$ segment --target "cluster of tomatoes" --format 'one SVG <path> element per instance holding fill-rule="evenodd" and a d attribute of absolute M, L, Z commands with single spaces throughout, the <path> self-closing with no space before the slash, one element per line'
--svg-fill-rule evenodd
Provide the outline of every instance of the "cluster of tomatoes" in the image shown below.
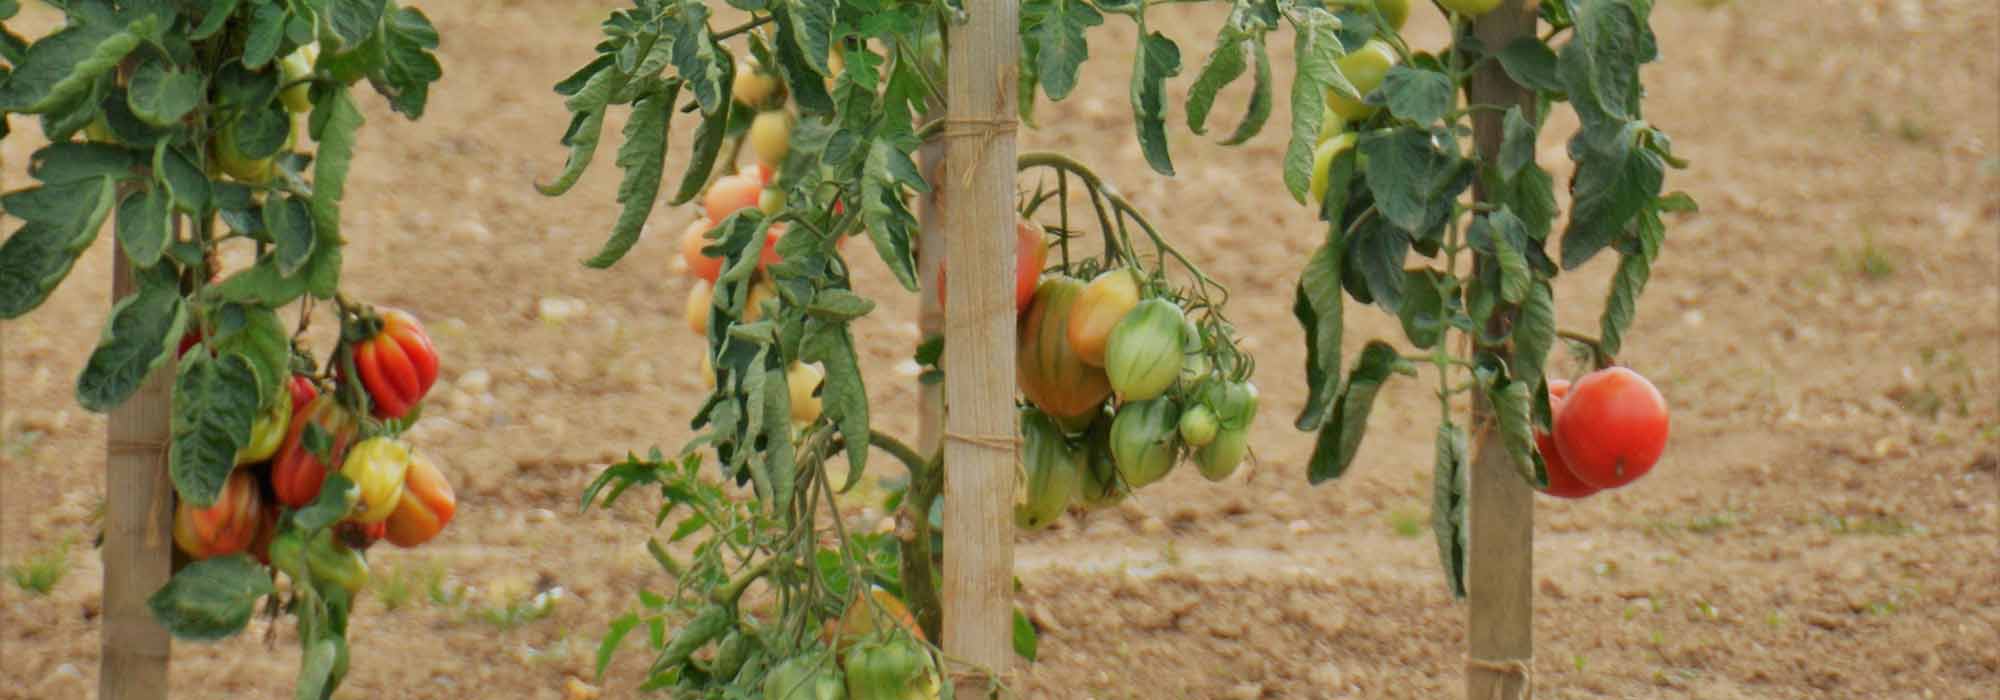
<path fill-rule="evenodd" d="M 764 700 L 938 700 L 943 690 L 940 668 L 924 641 L 925 637 L 906 605 L 881 587 L 870 586 L 866 596 L 856 595 L 838 619 L 828 619 L 816 647 L 786 658 L 767 673 L 762 687 Z"/>
<path fill-rule="evenodd" d="M 204 509 L 182 501 L 175 511 L 173 537 L 180 550 L 195 560 L 246 552 L 296 580 L 305 575 L 358 592 L 369 574 L 362 550 L 382 539 L 401 547 L 416 547 L 435 538 L 455 514 L 456 500 L 450 484 L 432 461 L 390 432 L 390 427 L 415 422 L 420 402 L 437 379 L 439 355 L 421 324 L 405 311 L 389 309 L 358 321 L 367 332 L 345 343 L 335 355 L 336 370 L 330 380 L 294 373 L 285 383 L 283 395 L 267 397 L 217 501 Z M 280 508 L 296 511 L 314 504 L 336 472 L 348 491 L 340 501 L 353 504 L 335 527 L 319 529 L 310 541 L 297 529 L 281 527 Z M 181 354 L 203 347 L 197 330 L 181 341 Z M 370 418 L 361 420 L 350 406 L 365 397 Z M 321 391 L 328 381 L 335 391 Z M 342 399 L 343 385 L 351 397 Z"/>
<path fill-rule="evenodd" d="M 1229 342 L 1221 325 L 1206 337 L 1177 301 L 1163 294 L 1143 298 L 1150 282 L 1137 268 L 1121 266 L 1102 271 L 1087 282 L 1063 272 L 1041 274 L 1047 250 L 1041 227 L 1023 218 L 1016 224 L 1020 253 L 1017 284 L 1017 380 L 1027 404 L 1021 409 L 1022 444 L 1015 521 L 1024 529 L 1045 528 L 1071 506 L 1100 507 L 1115 504 L 1131 491 L 1163 479 L 1184 457 L 1192 460 L 1204 477 L 1217 482 L 1233 474 L 1248 453 L 1248 430 L 1257 411 L 1258 389 L 1246 378 L 1218 367 L 1212 356 L 1214 345 Z"/>
<path fill-rule="evenodd" d="M 1656 387 L 1642 376 L 1626 367 L 1612 367 L 1589 373 L 1573 383 L 1556 379 L 1549 383 L 1554 424 L 1551 432 L 1538 432 L 1535 437 L 1546 464 L 1549 484 L 1543 493 L 1564 498 L 1581 498 L 1629 484 L 1651 471 L 1664 451 L 1670 424 L 1666 402 Z"/>
<path fill-rule="evenodd" d="M 693 278 L 684 309 L 688 329 L 698 335 L 707 336 L 715 283 L 720 274 L 723 258 L 705 253 L 709 240 L 706 234 L 731 214 L 754 207 L 769 215 L 784 209 L 785 193 L 772 184 L 788 151 L 793 117 L 783 109 L 782 82 L 748 63 L 738 66 L 733 89 L 734 99 L 748 107 L 759 110 L 744 138 L 754 159 L 735 174 L 721 176 L 710 184 L 702 200 L 702 216 L 689 224 L 680 239 L 681 267 Z M 794 363 L 787 372 L 793 421 L 807 424 L 819 418 L 823 408 L 817 392 L 825 373 L 818 364 Z M 781 260 L 776 248 L 787 227 L 782 221 L 769 226 L 741 321 L 751 323 L 762 316 L 762 303 L 777 293 L 765 269 Z M 700 371 L 712 390 L 715 379 L 712 363 L 705 352 Z"/>

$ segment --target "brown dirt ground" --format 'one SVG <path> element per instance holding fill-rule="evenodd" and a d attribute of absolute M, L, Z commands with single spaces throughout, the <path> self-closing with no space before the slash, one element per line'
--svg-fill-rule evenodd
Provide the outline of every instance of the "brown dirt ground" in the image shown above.
<path fill-rule="evenodd" d="M 1675 408 L 1674 438 L 1663 464 L 1642 485 L 1581 502 L 1539 502 L 1536 678 L 1543 698 L 1992 698 L 2000 681 L 2000 398 L 2000 8 L 1980 0 L 1705 3 L 1670 0 L 1656 14 L 1668 67 L 1650 70 L 1651 113 L 1696 165 L 1669 182 L 1701 199 L 1704 212 L 1677 219 L 1623 359 L 1654 377 Z M 547 86 L 586 59 L 606 3 L 427 1 L 422 4 L 443 30 L 446 74 L 422 123 L 403 122 L 373 98 L 349 198 L 349 285 L 428 318 L 449 363 L 417 439 L 460 485 L 460 520 L 432 547 L 377 555 L 378 577 L 416 590 L 398 610 L 380 589 L 357 612 L 347 698 L 558 697 L 568 676 L 589 677 L 594 640 L 639 588 L 667 586 L 642 549 L 647 520 L 641 504 L 578 515 L 575 498 L 601 464 L 628 450 L 678 445 L 702 389 L 691 371 L 698 341 L 680 328 L 685 281 L 667 272 L 674 241 L 656 232 L 612 274 L 582 269 L 613 217 L 609 158 L 570 198 L 542 199 L 527 186 L 559 169 L 563 112 Z M 1070 150 L 1114 176 L 1141 206 L 1169 208 L 1172 232 L 1238 294 L 1235 315 L 1260 358 L 1267 416 L 1255 429 L 1259 466 L 1217 486 L 1183 470 L 1121 508 L 1026 538 L 1018 553 L 1027 604 L 1046 626 L 1041 661 L 1024 674 L 1025 695 L 1038 698 L 1447 698 L 1461 693 L 1464 608 L 1446 594 L 1424 523 L 1432 410 L 1425 385 L 1392 383 L 1353 474 L 1335 485 L 1303 488 L 1309 439 L 1287 425 L 1301 404 L 1301 337 L 1287 310 L 1296 268 L 1320 234 L 1277 183 L 1278 131 L 1231 150 L 1173 131 L 1182 178 L 1151 177 L 1126 131 L 1130 25 L 1111 21 L 1079 95 L 1044 111 L 1023 147 Z M 102 418 L 75 407 L 70 388 L 106 309 L 109 246 L 98 245 L 42 311 L 1 327 L 0 560 L 10 563 L 71 540 L 68 575 L 47 597 L 0 585 L 0 698 L 86 698 L 95 686 L 101 566 L 88 545 L 103 492 Z M 176 646 L 175 697 L 283 697 L 298 658 L 287 627 L 268 648 L 262 625 L 238 640 Z M 915 341 L 914 306 L 876 264 L 862 264 L 864 286 L 887 301 L 861 325 L 882 429 L 912 431 L 915 382 L 898 367 Z M 1562 326 L 1591 329 L 1610 267 L 1601 260 L 1558 281 Z M 1155 14 L 1192 63 L 1209 49 L 1213 12 Z M 485 612 L 551 584 L 568 591 L 545 618 L 505 624 Z M 1392 320 L 1363 311 L 1347 342 L 1397 335 Z M 642 664 L 629 653 L 605 681 L 611 697 L 627 695 Z M 435 603 L 422 591 L 432 578 L 472 589 L 458 603 Z M 582 300 L 583 313 L 561 323 L 541 317 L 544 299 Z M 24 136 L 4 145 L 13 183 L 33 146 Z M 1412 25 L 1422 43 L 1440 42 L 1443 23 L 1424 10 Z M 1550 139 L 1540 159 L 1565 174 L 1560 142 Z M 677 232 L 686 213 L 665 212 L 655 229 Z"/>

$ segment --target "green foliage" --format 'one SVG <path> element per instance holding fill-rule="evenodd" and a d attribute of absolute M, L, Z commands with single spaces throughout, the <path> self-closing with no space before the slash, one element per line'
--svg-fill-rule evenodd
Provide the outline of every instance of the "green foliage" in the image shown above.
<path fill-rule="evenodd" d="M 8 578 L 20 589 L 34 595 L 47 595 L 68 574 L 71 543 L 66 540 L 58 545 L 33 553 L 19 562 L 6 566 Z"/>
<path fill-rule="evenodd" d="M 160 590 L 148 599 L 148 604 L 157 619 L 177 638 L 200 641 L 211 641 L 229 637 L 242 630 L 251 617 L 258 599 L 276 592 L 269 573 L 246 555 L 238 554 L 195 562 L 179 572 Z"/>

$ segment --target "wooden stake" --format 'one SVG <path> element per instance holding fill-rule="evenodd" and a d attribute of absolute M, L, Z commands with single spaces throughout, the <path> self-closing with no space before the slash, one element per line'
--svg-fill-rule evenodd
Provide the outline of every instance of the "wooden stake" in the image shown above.
<path fill-rule="evenodd" d="M 135 394 L 111 412 L 108 425 L 106 505 L 103 549 L 103 619 L 99 697 L 103 700 L 161 700 L 167 697 L 170 638 L 167 630 L 155 621 L 145 601 L 171 577 L 171 530 L 173 513 L 167 459 L 171 414 L 171 391 L 174 363 L 168 362 L 149 376 Z M 122 249 L 115 246 L 113 302 L 137 292 L 137 283 Z"/>
<path fill-rule="evenodd" d="M 946 314 L 946 391 L 952 405 L 946 417 L 945 451 L 948 470 L 945 487 L 944 645 L 958 699 L 989 698 L 996 674 L 1005 675 L 1012 660 L 1011 639 L 1013 519 L 1017 422 L 1014 409 L 1016 318 L 1012 291 L 1016 264 L 1014 193 L 1019 0 L 966 2 L 967 22 L 950 27 L 944 172 L 938 194 L 953 264 L 947 288 L 951 305 Z"/>

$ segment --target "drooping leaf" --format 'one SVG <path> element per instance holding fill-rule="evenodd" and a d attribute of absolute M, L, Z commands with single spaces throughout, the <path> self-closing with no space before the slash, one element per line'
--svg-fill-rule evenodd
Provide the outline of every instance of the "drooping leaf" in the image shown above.
<path fill-rule="evenodd" d="M 834 422 L 848 446 L 866 445 L 870 439 L 870 409 L 863 378 L 858 365 L 851 334 L 846 324 L 808 317 L 804 336 L 799 349 L 800 362 L 819 362 L 825 370 L 822 398 L 823 413 Z M 858 472 L 864 470 L 869 449 L 847 449 L 850 472 Z"/>
<path fill-rule="evenodd" d="M 282 41 L 289 13 L 278 3 L 257 4 L 251 14 L 248 30 L 244 40 L 240 61 L 245 67 L 255 70 L 260 70 L 275 58 Z M 327 50 L 332 51 L 338 48 L 329 46 Z"/>
<path fill-rule="evenodd" d="M 1504 385 L 1490 386 L 1488 396 L 1498 422 L 1498 436 L 1510 459 L 1520 474 L 1530 486 L 1539 490 L 1547 488 L 1548 480 L 1544 460 L 1538 452 L 1533 437 L 1534 422 L 1531 400 L 1533 391 L 1527 383 L 1511 377 Z"/>
<path fill-rule="evenodd" d="M 823 291 L 816 295 L 806 309 L 806 313 L 815 317 L 838 322 L 850 321 L 870 313 L 875 307 L 875 302 L 866 298 L 845 290 L 832 289 Z"/>
<path fill-rule="evenodd" d="M 1600 345 L 1605 353 L 1615 355 L 1621 350 L 1624 333 L 1636 316 L 1638 299 L 1650 278 L 1651 266 L 1645 257 L 1638 255 L 1626 255 L 1621 257 L 1619 266 L 1611 281 L 1610 288 L 1600 322 Z"/>
<path fill-rule="evenodd" d="M 1398 315 L 1406 336 L 1416 348 L 1430 349 L 1443 339 L 1449 314 L 1446 291 L 1440 288 L 1445 285 L 1446 277 L 1444 273 L 1433 268 L 1424 267 L 1404 271 L 1405 279 Z"/>
<path fill-rule="evenodd" d="M 1302 431 L 1319 429 L 1339 398 L 1342 364 L 1341 347 L 1344 325 L 1341 274 L 1345 245 L 1331 240 L 1314 252 L 1302 270 L 1293 312 L 1304 328 L 1306 344 L 1306 371 L 1309 393 L 1306 403 L 1295 422 L 1295 427 Z"/>
<path fill-rule="evenodd" d="M 1665 166 L 1659 156 L 1649 150 L 1635 147 L 1631 137 L 1634 130 L 1629 125 L 1617 136 L 1583 148 L 1572 186 L 1574 200 L 1573 209 L 1561 243 L 1561 261 L 1563 269 L 1575 269 L 1621 238 L 1634 218 L 1658 197 L 1664 181 Z"/>
<path fill-rule="evenodd" d="M 358 46 L 375 34 L 381 23 L 385 7 L 385 0 L 326 0 L 325 16 L 330 20 L 329 25 L 334 35 L 339 38 L 345 48 Z"/>
<path fill-rule="evenodd" d="M 294 513 L 292 521 L 295 527 L 306 532 L 313 532 L 333 525 L 346 517 L 352 512 L 360 497 L 358 485 L 343 474 L 334 471 L 328 475 L 314 500 Z"/>
<path fill-rule="evenodd" d="M 172 240 L 168 195 L 156 189 L 143 189 L 128 194 L 118 206 L 116 216 L 116 236 L 128 259 L 138 268 L 150 268 L 161 260 L 168 245 Z"/>
<path fill-rule="evenodd" d="M 87 410 L 105 414 L 122 403 L 134 393 L 150 373 L 164 363 L 180 338 L 188 319 L 187 310 L 177 289 L 170 285 L 142 285 L 138 291 L 115 304 L 97 345 L 79 376 L 75 391 L 78 403 Z"/>
<path fill-rule="evenodd" d="M 99 23 L 82 23 L 69 26 L 36 42 L 28 48 L 25 59 L 15 66 L 5 82 L 0 84 L 0 112 L 46 113 L 86 95 L 98 78 L 110 71 L 142 41 L 141 35 L 147 31 L 144 26 L 134 26 L 135 31 Z M 143 24 L 150 25 L 151 20 L 143 20 Z"/>
<path fill-rule="evenodd" d="M 696 128 L 690 158 L 678 187 L 667 204 L 677 206 L 693 200 L 708 182 L 715 165 L 723 141 L 729 130 L 731 110 L 723 110 L 711 115 L 704 115 Z"/>
<path fill-rule="evenodd" d="M 789 27 L 791 40 L 801 53 L 807 64 L 823 76 L 832 77 L 828 59 L 836 23 L 836 9 L 839 3 L 821 2 L 813 0 L 794 0 L 786 5 L 785 18 Z"/>
<path fill-rule="evenodd" d="M 1509 77 L 1517 84 L 1541 92 L 1559 92 L 1564 90 L 1557 71 L 1557 57 L 1547 44 L 1533 37 L 1520 37 L 1507 45 L 1496 56 Z"/>
<path fill-rule="evenodd" d="M 1381 341 L 1371 341 L 1363 350 L 1350 373 L 1340 397 L 1336 413 L 1321 426 L 1309 464 L 1309 482 L 1316 484 L 1342 476 L 1351 464 L 1367 428 L 1367 420 L 1381 386 L 1394 373 L 1414 374 L 1414 370 L 1401 357 L 1393 346 Z"/>
<path fill-rule="evenodd" d="M 443 77 L 442 68 L 434 53 L 439 43 L 438 33 L 425 15 L 418 8 L 404 7 L 391 12 L 384 23 L 381 36 L 385 55 L 379 78 L 370 81 L 378 92 L 386 97 L 394 110 L 412 119 L 421 118 L 427 104 L 430 85 Z"/>
<path fill-rule="evenodd" d="M 1353 93 L 1353 87 L 1337 68 L 1337 61 L 1344 53 L 1337 36 L 1338 22 L 1323 10 L 1304 10 L 1295 38 L 1294 58 L 1297 67 L 1290 95 L 1292 120 L 1290 136 L 1283 159 L 1283 179 L 1294 200 L 1305 205 L 1309 193 L 1314 151 L 1323 120 L 1328 118 L 1325 93 L 1336 84 L 1345 85 L 1345 93 Z"/>
<path fill-rule="evenodd" d="M 1359 151 L 1367 161 L 1365 173 L 1369 188 L 1383 217 L 1400 229 L 1413 233 L 1423 230 L 1430 217 L 1437 186 L 1455 165 L 1456 157 L 1440 150 L 1430 132 L 1414 128 L 1400 128 L 1386 134 L 1367 134 L 1359 140 Z"/>
<path fill-rule="evenodd" d="M 70 248 L 72 233 L 64 227 L 38 222 L 30 222 L 14 232 L 0 248 L 0 319 L 13 319 L 37 308 L 66 276 L 81 252 Z"/>
<path fill-rule="evenodd" d="M 1535 156 L 1536 142 L 1538 135 L 1536 126 L 1524 116 L 1519 105 L 1508 107 L 1503 120 L 1503 141 L 1497 164 L 1502 174 L 1509 179 L 1516 178 L 1523 167 L 1533 162 Z"/>
<path fill-rule="evenodd" d="M 917 290 L 914 254 L 911 243 L 916 233 L 918 221 L 907 208 L 901 195 L 901 186 L 924 192 L 928 187 L 908 154 L 889 142 L 878 141 L 870 147 L 863 173 L 861 197 L 863 221 L 879 255 L 906 290 Z"/>
<path fill-rule="evenodd" d="M 1181 73 L 1181 61 L 1178 46 L 1163 34 L 1153 31 L 1139 43 L 1130 91 L 1139 143 L 1150 167 L 1158 173 L 1171 176 L 1175 173 L 1168 150 L 1165 126 L 1167 104 L 1165 86 L 1166 80 Z"/>
<path fill-rule="evenodd" d="M 1467 438 L 1463 430 L 1447 420 L 1439 426 L 1436 439 L 1433 479 L 1432 528 L 1449 588 L 1456 599 L 1466 596 L 1465 574 L 1467 558 L 1467 497 L 1466 478 L 1468 462 Z"/>
<path fill-rule="evenodd" d="M 1033 4 L 1028 7 L 1044 9 L 1034 16 L 1038 20 L 1033 31 L 1037 46 L 1036 72 L 1040 79 L 1043 90 L 1050 99 L 1060 101 L 1068 96 L 1077 83 L 1079 69 L 1089 58 L 1089 48 L 1085 36 L 1086 29 L 1103 24 L 1102 14 L 1083 0 L 1053 0 L 1046 4 Z M 1141 52 L 1148 49 L 1142 45 Z"/>
<path fill-rule="evenodd" d="M 235 354 L 213 357 L 191 352 L 182 359 L 173 392 L 172 442 L 169 451 L 169 473 L 180 498 L 198 507 L 213 506 L 235 464 L 235 453 L 249 441 L 251 428 L 261 403 L 256 375 L 249 362 Z"/>
<path fill-rule="evenodd" d="M 310 204 L 315 241 L 314 249 L 305 269 L 308 292 L 319 298 L 332 298 L 338 284 L 341 237 L 340 202 L 344 196 L 345 185 L 356 145 L 356 135 L 364 120 L 346 88 L 340 88 L 322 94 L 316 102 L 311 116 L 312 132 L 317 148 L 314 161 L 313 194 Z"/>
<path fill-rule="evenodd" d="M 199 641 L 211 641 L 226 638 L 239 632 L 248 624 L 259 598 L 273 594 L 276 590 L 268 572 L 247 555 L 234 554 L 194 562 L 174 575 L 161 589 L 148 598 L 148 606 L 157 621 L 176 638 Z"/>
<path fill-rule="evenodd" d="M 1243 74 L 1248 67 L 1246 38 L 1225 28 L 1222 33 L 1214 50 L 1209 54 L 1190 89 L 1187 105 L 1187 121 L 1189 129 L 1197 134 L 1205 134 L 1207 118 L 1219 91 L 1233 82 Z"/>
<path fill-rule="evenodd" d="M 703 113 L 710 114 L 729 106 L 725 101 L 725 80 L 730 67 L 717 47 L 708 26 L 710 12 L 705 3 L 695 0 L 683 0 L 679 5 L 681 12 L 672 22 L 674 33 L 672 40 L 672 61 L 677 73 L 697 100 Z M 791 33 L 796 38 L 796 28 L 792 27 Z"/>
<path fill-rule="evenodd" d="M 28 174 L 48 185 L 66 184 L 101 177 L 110 177 L 117 180 L 135 179 L 139 176 L 137 168 L 150 162 L 149 156 L 113 144 L 70 142 L 49 144 L 36 151 L 31 158 Z"/>
<path fill-rule="evenodd" d="M 274 261 L 281 276 L 292 277 L 308 262 L 316 244 L 316 239 L 309 205 L 306 201 L 288 195 L 269 199 L 261 209 L 263 225 L 274 245 Z"/>
<path fill-rule="evenodd" d="M 1016 655 L 1032 663 L 1037 659 L 1039 632 L 1033 623 L 1022 610 L 1017 607 L 1013 612 L 1012 623 L 1012 647 Z"/>
<path fill-rule="evenodd" d="M 668 128 L 680 87 L 675 84 L 658 94 L 643 98 L 637 102 L 623 132 L 624 138 L 615 164 L 624 172 L 616 198 L 622 207 L 610 238 L 595 256 L 585 261 L 586 266 L 602 269 L 615 263 L 636 244 L 657 200 L 662 181 L 669 132 Z"/>
<path fill-rule="evenodd" d="M 1253 90 L 1243 119 L 1229 137 L 1222 141 L 1222 145 L 1236 145 L 1246 142 L 1260 132 L 1270 115 L 1274 102 L 1271 85 L 1272 78 L 1270 60 L 1263 36 L 1259 35 L 1250 41 L 1253 60 Z"/>

